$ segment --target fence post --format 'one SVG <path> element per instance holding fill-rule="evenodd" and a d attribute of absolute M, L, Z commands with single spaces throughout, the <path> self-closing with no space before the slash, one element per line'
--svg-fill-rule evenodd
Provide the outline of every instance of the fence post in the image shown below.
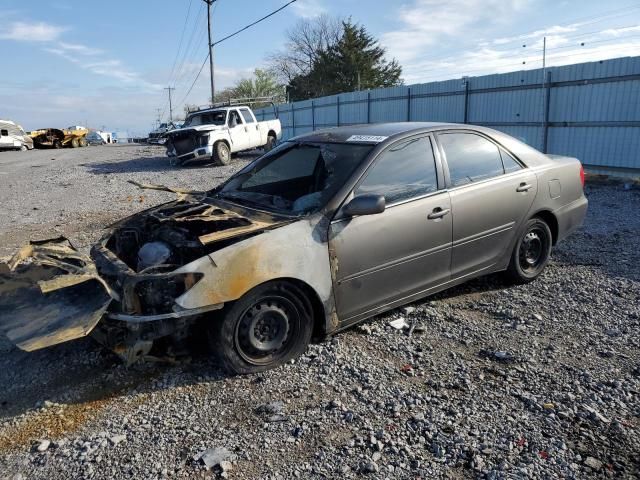
<path fill-rule="evenodd" d="M 339 128 L 340 124 L 340 99 L 339 94 L 336 98 L 336 104 L 337 112 L 336 110 L 337 116 L 337 125 Z"/>
<path fill-rule="evenodd" d="M 315 131 L 315 113 L 314 100 L 311 100 L 311 105 L 312 123 L 312 131 Z"/>
<path fill-rule="evenodd" d="M 468 110 L 469 90 L 469 80 L 465 78 L 465 82 L 464 105 L 464 118 L 463 123 L 466 124 L 468 123 Z"/>
<path fill-rule="evenodd" d="M 551 80 L 551 71 L 548 71 L 547 74 L 545 90 L 544 114 L 543 135 L 543 153 L 547 153 L 548 145 L 549 116 L 550 104 Z"/>
<path fill-rule="evenodd" d="M 411 87 L 408 87 L 407 94 L 407 122 L 410 122 L 411 120 Z"/>
<path fill-rule="evenodd" d="M 370 120 L 370 114 L 371 98 L 371 94 L 370 90 L 368 91 L 367 92 L 367 124 L 371 123 Z"/>
<path fill-rule="evenodd" d="M 292 132 L 292 136 L 295 137 L 296 135 L 295 116 L 295 102 L 293 103 L 291 103 L 291 116 Z"/>

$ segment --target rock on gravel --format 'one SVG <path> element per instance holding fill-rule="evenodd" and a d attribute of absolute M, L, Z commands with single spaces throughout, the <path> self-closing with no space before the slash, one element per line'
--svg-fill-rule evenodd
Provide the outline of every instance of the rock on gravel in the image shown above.
<path fill-rule="evenodd" d="M 311 346 L 302 357 L 275 370 L 256 375 L 228 378 L 205 352 L 195 351 L 192 360 L 174 364 L 142 363 L 128 368 L 88 339 L 29 354 L 0 345 L 0 478 L 48 479 L 211 478 L 218 476 L 243 479 L 416 478 L 550 479 L 638 478 L 640 471 L 640 219 L 640 191 L 614 186 L 587 186 L 590 208 L 585 226 L 554 249 L 551 263 L 540 279 L 528 285 L 508 286 L 495 276 L 476 280 L 411 305 L 415 311 L 393 311 Z M 126 180 L 192 186 L 212 186 L 247 161 L 235 160 L 229 168 L 205 167 L 181 170 L 171 169 L 156 147 L 126 147 L 54 152 L 56 161 L 27 154 L 19 165 L 0 153 L 0 175 L 1 247 L 9 252 L 36 232 L 70 234 L 75 241 L 87 246 L 106 221 L 173 197 L 166 194 L 139 199 Z M 218 446 L 237 458 L 214 458 L 220 463 L 209 470 L 193 457 Z M 388 323 L 401 316 L 423 329 L 422 335 L 395 329 Z M 44 438 L 52 443 L 43 453 L 31 446 Z M 16 171 L 29 171 L 30 182 L 15 176 Z M 127 440 L 113 446 L 115 435 L 125 435 Z M 281 421 L 267 421 L 278 414 Z"/>

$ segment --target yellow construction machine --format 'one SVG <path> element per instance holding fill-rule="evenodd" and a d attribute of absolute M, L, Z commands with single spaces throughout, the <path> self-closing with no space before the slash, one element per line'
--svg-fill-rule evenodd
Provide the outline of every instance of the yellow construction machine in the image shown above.
<path fill-rule="evenodd" d="M 69 147 L 73 148 L 82 147 L 86 147 L 88 144 L 86 136 L 90 132 L 86 129 L 63 129 L 47 128 L 33 131 L 28 134 L 33 138 L 34 146 L 37 148 L 58 148 Z"/>

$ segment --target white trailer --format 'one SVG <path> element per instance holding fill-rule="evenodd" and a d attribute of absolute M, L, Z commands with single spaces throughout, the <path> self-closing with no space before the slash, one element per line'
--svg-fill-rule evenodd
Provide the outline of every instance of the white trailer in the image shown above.
<path fill-rule="evenodd" d="M 26 134 L 22 127 L 14 122 L 7 120 L 0 120 L 0 149 L 23 150 L 28 150 L 33 149 L 33 140 L 29 137 Z"/>

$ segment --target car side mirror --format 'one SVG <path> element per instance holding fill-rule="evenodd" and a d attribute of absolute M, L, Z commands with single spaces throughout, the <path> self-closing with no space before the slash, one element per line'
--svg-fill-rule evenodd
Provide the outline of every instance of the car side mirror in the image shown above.
<path fill-rule="evenodd" d="M 385 211 L 386 204 L 384 196 L 380 195 L 359 195 L 352 199 L 348 204 L 343 207 L 343 211 L 346 215 L 353 216 L 378 214 Z"/>

